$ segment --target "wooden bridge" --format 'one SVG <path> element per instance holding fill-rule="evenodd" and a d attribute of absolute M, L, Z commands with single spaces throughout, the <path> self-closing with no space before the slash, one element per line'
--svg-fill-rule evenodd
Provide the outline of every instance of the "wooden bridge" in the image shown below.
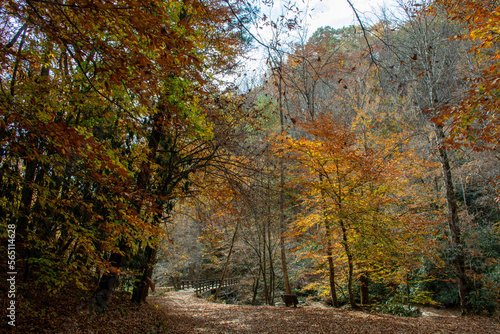
<path fill-rule="evenodd" d="M 240 280 L 236 278 L 229 278 L 222 281 L 222 283 L 220 279 L 211 279 L 189 280 L 184 280 L 180 281 L 179 288 L 184 289 L 194 288 L 197 295 L 204 292 L 209 291 L 215 292 L 216 289 L 220 287 L 223 288 L 238 285 Z"/>

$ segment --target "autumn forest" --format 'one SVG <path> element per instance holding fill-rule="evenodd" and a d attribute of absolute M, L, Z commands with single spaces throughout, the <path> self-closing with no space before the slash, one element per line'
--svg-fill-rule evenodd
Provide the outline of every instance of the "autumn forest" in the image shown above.
<path fill-rule="evenodd" d="M 291 1 L 252 0 L 137 0 L 0 0 L 0 189 L 2 306 L 9 330 L 59 332 L 55 319 L 69 312 L 100 318 L 111 309 L 112 298 L 129 299 L 140 311 L 155 288 L 179 287 L 183 280 L 237 278 L 239 287 L 227 295 L 220 288 L 209 298 L 215 303 L 281 306 L 281 295 L 297 295 L 300 305 L 322 304 L 328 308 L 418 317 L 418 306 L 455 309 L 461 315 L 499 316 L 500 289 L 500 3 L 488 0 L 401 0 L 375 13 L 375 19 L 367 20 L 350 0 L 356 24 L 337 29 L 327 26 L 307 32 L 307 12 Z"/>

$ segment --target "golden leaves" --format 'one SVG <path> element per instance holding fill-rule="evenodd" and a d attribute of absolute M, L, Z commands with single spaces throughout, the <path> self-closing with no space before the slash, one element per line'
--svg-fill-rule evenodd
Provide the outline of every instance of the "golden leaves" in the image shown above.
<path fill-rule="evenodd" d="M 468 32 L 459 37 L 477 42 L 471 48 L 477 55 L 482 74 L 479 78 L 474 78 L 469 90 L 462 99 L 459 105 L 454 107 L 446 106 L 442 111 L 444 119 L 451 118 L 453 122 L 451 133 L 451 137 L 448 141 L 453 147 L 470 146 L 476 150 L 493 149 L 497 146 L 500 124 L 498 115 L 499 105 L 497 95 L 499 90 L 498 79 L 500 75 L 497 52 L 493 49 L 500 40 L 500 7 L 479 1 L 459 0 L 440 0 L 435 3 L 444 7 L 449 17 L 457 22 L 464 23 Z M 474 117 L 474 125 L 469 124 L 468 120 Z"/>

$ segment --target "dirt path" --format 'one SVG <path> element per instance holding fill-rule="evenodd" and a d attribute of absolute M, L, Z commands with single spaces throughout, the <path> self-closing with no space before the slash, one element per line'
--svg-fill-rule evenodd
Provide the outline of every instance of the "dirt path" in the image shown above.
<path fill-rule="evenodd" d="M 500 322 L 486 317 L 433 317 L 407 318 L 345 310 L 337 310 L 329 308 L 303 307 L 293 308 L 262 306 L 225 305 L 206 301 L 195 297 L 192 290 L 171 292 L 161 296 L 149 297 L 148 303 L 156 305 L 164 310 L 167 324 L 172 333 L 274 333 L 278 334 L 305 333 L 472 333 L 500 333 Z"/>

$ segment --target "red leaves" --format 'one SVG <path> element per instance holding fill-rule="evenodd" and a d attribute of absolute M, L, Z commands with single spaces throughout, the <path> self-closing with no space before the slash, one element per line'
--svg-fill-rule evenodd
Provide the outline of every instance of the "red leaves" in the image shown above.
<path fill-rule="evenodd" d="M 153 292 L 155 291 L 155 285 L 153 281 L 148 277 L 147 279 L 146 277 L 147 283 Z"/>
<path fill-rule="evenodd" d="M 42 264 L 48 255 L 55 264 L 49 269 L 64 272 L 68 266 L 58 265 L 66 261 L 74 264 L 73 270 L 80 274 L 76 282 L 102 264 L 104 255 L 100 249 L 116 251 L 119 238 L 135 253 L 143 240 L 161 234 L 150 217 L 162 212 L 164 203 L 180 193 L 174 189 L 191 171 L 172 159 L 173 170 L 161 174 L 158 170 L 167 168 L 156 163 L 157 151 L 148 143 L 155 142 L 157 146 L 165 133 L 176 136 L 173 150 L 161 152 L 167 161 L 169 153 L 183 159 L 187 144 L 211 135 L 200 100 L 209 90 L 204 87 L 207 68 L 224 67 L 235 57 L 240 42 L 235 27 L 234 32 L 219 23 L 231 21 L 230 11 L 226 4 L 215 1 L 138 1 L 76 0 L 65 3 L 53 1 L 36 1 L 29 5 L 22 1 L 2 1 L 5 8 L 0 15 L 4 23 L 0 43 L 9 47 L 0 49 L 2 84 L 1 130 L 2 163 L 8 170 L 9 187 L 2 187 L 1 198 L 24 199 L 24 208 L 17 205 L 8 208 L 7 218 L 13 225 L 21 215 L 29 229 L 36 232 L 24 246 L 37 249 L 30 254 L 43 254 L 35 260 Z M 155 112 L 161 113 L 164 120 L 157 131 L 147 122 Z M 60 286 L 71 278 L 65 273 L 61 278 L 50 273 Z M 28 240 L 28 232 L 19 230 L 19 237 Z M 45 274 L 39 276 L 41 282 L 50 282 Z M 200 57 L 199 50 L 210 50 Z M 161 130 L 161 137 L 152 135 Z"/>
<path fill-rule="evenodd" d="M 479 55 L 480 66 L 483 70 L 482 78 L 471 78 L 474 83 L 460 103 L 450 114 L 449 109 L 444 111 L 446 116 L 451 116 L 453 123 L 450 141 L 455 147 L 471 145 L 476 150 L 497 148 L 500 131 L 500 119 L 499 115 L 500 103 L 497 95 L 500 90 L 499 80 L 500 76 L 498 53 L 490 53 L 492 45 L 498 41 L 498 32 L 500 28 L 500 7 L 494 7 L 489 3 L 482 1 L 456 0 L 440 0 L 435 3 L 444 7 L 449 17 L 454 20 L 465 24 L 469 32 L 461 38 L 479 42 L 474 45 L 470 50 Z M 470 123 L 471 118 L 474 122 Z"/>

